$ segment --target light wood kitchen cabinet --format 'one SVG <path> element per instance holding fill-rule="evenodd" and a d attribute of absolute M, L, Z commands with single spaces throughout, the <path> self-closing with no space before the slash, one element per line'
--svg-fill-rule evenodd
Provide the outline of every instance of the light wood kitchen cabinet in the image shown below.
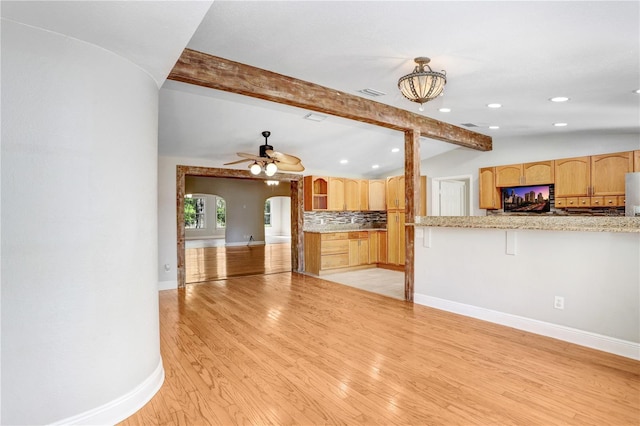
<path fill-rule="evenodd" d="M 522 185 L 522 164 L 514 164 L 516 165 L 511 165 L 495 166 L 495 186 L 499 188 L 506 187 Z"/>
<path fill-rule="evenodd" d="M 558 198 L 567 197 L 583 197 L 590 196 L 591 168 L 590 157 L 586 156 L 584 157 L 578 157 L 555 160 L 555 186 L 556 208 Z"/>
<path fill-rule="evenodd" d="M 359 183 L 359 206 L 358 211 L 370 211 L 369 202 L 369 181 L 365 179 L 362 179 L 358 181 Z"/>
<path fill-rule="evenodd" d="M 395 176 L 393 177 L 388 177 L 386 180 L 386 190 L 387 210 L 405 210 L 405 176 Z"/>
<path fill-rule="evenodd" d="M 304 189 L 304 211 L 326 211 L 328 208 L 328 177 L 310 176 L 305 176 L 303 181 Z"/>
<path fill-rule="evenodd" d="M 385 265 L 388 261 L 388 257 L 387 240 L 388 231 L 384 230 L 385 231 L 378 231 L 378 257 L 377 262 Z"/>
<path fill-rule="evenodd" d="M 386 263 L 394 265 L 404 265 L 405 257 L 405 213 L 400 211 L 389 211 L 387 214 L 387 261 Z"/>
<path fill-rule="evenodd" d="M 484 209 L 497 209 L 501 208 L 501 204 L 500 191 L 497 187 L 495 181 L 495 167 L 488 167 L 479 169 L 479 208 Z"/>
<path fill-rule="evenodd" d="M 591 156 L 591 197 L 606 196 L 613 196 L 624 195 L 625 191 L 625 174 L 633 171 L 633 163 L 632 152 L 623 152 L 617 153 Z"/>
<path fill-rule="evenodd" d="M 377 180 L 370 180 L 368 185 L 369 195 L 369 210 L 374 211 L 381 211 L 386 210 L 386 182 L 382 179 Z"/>
<path fill-rule="evenodd" d="M 349 244 L 348 233 L 328 233 L 324 234 L 305 232 L 304 237 L 304 249 L 305 271 L 318 275 L 323 271 L 347 267 L 349 266 Z"/>
<path fill-rule="evenodd" d="M 379 246 L 380 232 L 376 231 L 370 231 L 368 234 L 369 259 L 368 260 L 370 264 L 378 263 L 379 259 Z"/>
<path fill-rule="evenodd" d="M 362 232 L 349 232 L 349 266 L 357 266 L 369 264 L 369 231 L 364 231 Z"/>
<path fill-rule="evenodd" d="M 335 177 L 328 177 L 328 210 L 335 211 L 341 211 L 345 210 L 345 181 L 343 178 Z"/>
<path fill-rule="evenodd" d="M 554 160 L 544 161 L 510 165 L 500 166 L 495 166 L 495 186 L 499 188 L 514 186 L 545 184 L 554 184 Z"/>
<path fill-rule="evenodd" d="M 358 179 L 354 179 L 344 178 L 344 206 L 343 210 L 354 211 L 360 210 L 360 183 Z"/>
<path fill-rule="evenodd" d="M 640 150 L 637 150 L 633 152 L 634 162 L 634 172 L 640 172 Z"/>

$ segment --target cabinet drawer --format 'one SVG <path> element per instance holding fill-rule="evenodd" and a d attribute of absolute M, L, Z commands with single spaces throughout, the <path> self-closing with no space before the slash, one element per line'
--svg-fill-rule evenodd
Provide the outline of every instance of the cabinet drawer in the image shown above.
<path fill-rule="evenodd" d="M 581 207 L 590 207 L 591 203 L 591 201 L 590 197 L 579 197 L 578 200 L 578 206 Z"/>
<path fill-rule="evenodd" d="M 325 255 L 321 256 L 321 270 L 330 269 L 340 268 L 349 266 L 349 256 L 348 252 L 343 254 L 339 254 Z"/>
<path fill-rule="evenodd" d="M 604 197 L 603 196 L 599 196 L 597 197 L 591 197 L 591 207 L 600 207 L 605 205 Z"/>
<path fill-rule="evenodd" d="M 323 241 L 338 240 L 344 240 L 348 239 L 348 233 L 344 232 L 340 232 L 342 233 L 330 233 L 322 234 L 321 236 L 321 240 Z"/>
<path fill-rule="evenodd" d="M 621 206 L 625 206 L 626 204 L 626 196 L 618 196 L 618 205 Z"/>
<path fill-rule="evenodd" d="M 580 205 L 579 202 L 579 198 L 577 197 L 567 197 L 566 199 L 565 197 L 566 203 L 566 207 L 577 207 Z"/>
<path fill-rule="evenodd" d="M 321 254 L 322 256 L 326 255 L 342 253 L 348 253 L 349 247 L 349 240 L 345 239 L 343 240 L 335 240 L 323 241 L 321 244 Z"/>
<path fill-rule="evenodd" d="M 619 205 L 618 202 L 618 196 L 605 196 L 604 199 L 604 206 L 611 207 L 615 207 Z"/>
<path fill-rule="evenodd" d="M 368 239 L 369 235 L 370 234 L 366 231 L 359 231 L 357 232 L 349 232 L 348 234 L 348 238 L 351 239 Z"/>
<path fill-rule="evenodd" d="M 566 198 L 562 197 L 559 197 L 555 198 L 555 207 L 558 208 L 565 208 L 566 206 Z"/>

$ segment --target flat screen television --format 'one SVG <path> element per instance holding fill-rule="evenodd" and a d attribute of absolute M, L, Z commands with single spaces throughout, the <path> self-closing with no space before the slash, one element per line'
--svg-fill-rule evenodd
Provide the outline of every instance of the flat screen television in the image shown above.
<path fill-rule="evenodd" d="M 539 185 L 537 186 L 527 186 L 503 188 L 502 190 L 504 211 L 507 212 L 534 213 L 541 213 L 550 212 L 551 202 L 551 197 L 552 189 L 550 185 Z"/>

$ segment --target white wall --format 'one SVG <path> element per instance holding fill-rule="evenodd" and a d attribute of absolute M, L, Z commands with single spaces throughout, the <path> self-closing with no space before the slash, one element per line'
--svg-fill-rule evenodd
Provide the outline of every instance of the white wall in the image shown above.
<path fill-rule="evenodd" d="M 276 236 L 291 236 L 291 201 L 290 197 L 277 196 L 279 197 L 271 197 L 271 227 L 265 227 L 265 235 Z"/>
<path fill-rule="evenodd" d="M 433 178 L 471 174 L 473 177 L 471 198 L 472 202 L 471 209 L 472 215 L 485 215 L 485 210 L 478 208 L 478 169 L 483 167 L 584 156 L 635 150 L 640 149 L 640 136 L 637 131 L 626 134 L 601 134 L 596 131 L 589 134 L 573 135 L 569 138 L 567 131 L 561 130 L 542 138 L 537 138 L 533 140 L 524 138 L 506 140 L 497 135 L 493 139 L 493 150 L 488 152 L 482 152 L 464 148 L 457 149 L 421 162 L 421 175 L 427 175 L 429 180 Z M 428 202 L 427 212 L 431 215 L 431 207 Z"/>
<path fill-rule="evenodd" d="M 53 33 L 2 21 L 2 200 L 5 207 L 2 216 L 2 424 L 89 423 L 115 423 L 133 412 L 159 389 L 163 376 L 159 347 L 157 280 L 157 123 L 158 89 L 150 75 L 141 68 L 101 48 Z"/>
<path fill-rule="evenodd" d="M 417 302 L 521 328 L 632 357 L 640 357 L 640 233 L 627 233 L 478 229 L 438 228 L 418 228 L 416 229 L 415 298 Z M 554 296 L 565 297 L 565 310 L 554 309 Z M 515 249 L 515 255 L 507 254 L 507 234 Z M 431 246 L 425 248 L 423 232 Z"/>

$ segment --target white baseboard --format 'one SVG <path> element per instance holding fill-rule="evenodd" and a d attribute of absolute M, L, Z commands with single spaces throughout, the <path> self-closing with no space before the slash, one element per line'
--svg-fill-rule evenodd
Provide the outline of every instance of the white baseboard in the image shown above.
<path fill-rule="evenodd" d="M 249 246 L 260 245 L 264 245 L 266 244 L 265 241 L 251 241 L 250 243 L 244 242 L 238 242 L 228 243 L 224 244 L 228 247 L 231 246 Z"/>
<path fill-rule="evenodd" d="M 418 304 L 503 325 L 525 331 L 557 339 L 633 359 L 640 360 L 640 344 L 577 329 L 497 311 L 421 294 L 414 294 L 414 302 Z"/>
<path fill-rule="evenodd" d="M 155 370 L 141 383 L 129 392 L 124 395 L 101 406 L 77 415 L 52 423 L 52 425 L 111 425 L 119 423 L 133 414 L 145 405 L 155 395 L 162 385 L 164 381 L 164 371 L 162 363 L 162 358 Z"/>
<path fill-rule="evenodd" d="M 159 281 L 158 284 L 158 289 L 159 291 L 177 289 L 178 285 L 177 284 L 177 280 L 170 280 L 168 281 Z"/>

